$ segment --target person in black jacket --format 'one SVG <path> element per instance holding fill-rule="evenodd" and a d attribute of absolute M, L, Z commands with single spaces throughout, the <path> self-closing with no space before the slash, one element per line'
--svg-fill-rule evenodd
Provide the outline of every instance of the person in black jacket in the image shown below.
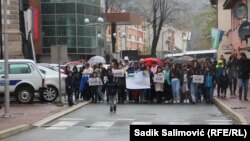
<path fill-rule="evenodd" d="M 248 85 L 249 80 L 250 66 L 250 60 L 249 60 L 244 52 L 241 52 L 240 54 L 240 58 L 237 65 L 238 65 L 238 77 L 240 82 L 239 87 L 239 100 L 242 100 L 242 90 L 244 90 L 244 100 L 247 101 L 248 101 L 247 97 Z"/>
<path fill-rule="evenodd" d="M 72 76 L 72 72 L 70 71 L 69 70 L 68 75 L 66 79 L 66 89 L 68 100 L 68 105 L 71 106 L 74 104 L 73 101 L 73 87 Z"/>
<path fill-rule="evenodd" d="M 102 91 L 103 93 L 106 89 L 107 90 L 107 94 L 109 98 L 110 104 L 110 112 L 116 112 L 117 106 L 117 84 L 114 79 L 113 75 L 109 75 L 108 77 L 108 81 L 103 85 Z"/>
<path fill-rule="evenodd" d="M 221 86 L 222 90 L 222 94 L 221 98 L 224 98 L 225 100 L 226 96 L 227 89 L 229 85 L 229 78 L 226 72 L 227 71 L 223 71 L 223 75 L 220 77 L 219 82 Z"/>
<path fill-rule="evenodd" d="M 230 55 L 229 61 L 228 61 L 226 69 L 228 70 L 229 84 L 229 86 L 231 94 L 231 98 L 234 98 L 236 96 L 235 93 L 237 85 L 237 60 L 235 56 L 236 55 L 232 55 L 231 57 Z"/>

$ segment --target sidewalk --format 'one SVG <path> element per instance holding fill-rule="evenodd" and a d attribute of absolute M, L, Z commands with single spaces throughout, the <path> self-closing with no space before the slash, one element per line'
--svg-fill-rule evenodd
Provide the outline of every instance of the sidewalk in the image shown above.
<path fill-rule="evenodd" d="M 34 127 L 40 126 L 48 122 L 57 118 L 73 111 L 84 106 L 85 105 L 89 103 L 90 102 L 83 102 L 68 108 L 67 104 L 64 104 L 64 106 L 58 106 L 54 104 L 29 104 L 25 105 L 17 104 L 11 104 L 10 107 L 10 113 L 15 117 L 7 118 L 0 117 L 0 139 L 13 135 L 14 135 L 23 131 L 28 130 Z M 4 113 L 4 108 L 3 106 L 1 110 L 0 108 L 0 115 L 1 117 Z"/>
<path fill-rule="evenodd" d="M 250 125 L 250 101 L 240 101 L 238 95 L 238 89 L 237 87 L 236 93 L 236 97 L 234 98 L 230 98 L 230 92 L 228 91 L 226 99 L 222 99 L 217 97 L 217 91 L 214 92 L 214 100 L 215 104 L 222 110 L 228 114 L 238 123 L 235 124 L 245 124 Z M 248 93 L 248 100 L 250 100 L 250 88 L 249 86 Z"/>

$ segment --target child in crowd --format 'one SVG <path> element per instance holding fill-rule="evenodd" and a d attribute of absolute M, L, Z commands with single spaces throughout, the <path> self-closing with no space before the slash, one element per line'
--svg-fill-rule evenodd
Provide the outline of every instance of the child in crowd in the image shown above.
<path fill-rule="evenodd" d="M 162 76 L 163 76 L 162 83 L 158 82 L 155 82 L 155 87 L 156 101 L 158 103 L 162 103 L 163 94 L 164 90 L 164 82 L 165 78 L 163 77 L 165 77 L 163 73 L 163 71 L 161 67 L 158 67 L 155 75 Z"/>
<path fill-rule="evenodd" d="M 213 95 L 214 87 L 215 79 L 214 75 L 208 66 L 207 68 L 206 66 L 205 70 L 204 79 L 204 83 L 206 98 L 207 98 L 206 100 L 207 104 L 213 104 Z"/>
<path fill-rule="evenodd" d="M 68 105 L 71 106 L 74 104 L 73 101 L 73 86 L 72 77 L 73 73 L 70 71 L 69 70 L 68 75 L 66 79 L 66 89 L 68 101 Z"/>
<path fill-rule="evenodd" d="M 104 85 L 102 89 L 102 91 L 103 93 L 106 89 L 107 91 L 107 96 L 109 97 L 110 107 L 110 112 L 116 112 L 117 107 L 116 102 L 117 104 L 117 84 L 114 79 L 113 75 L 109 75 L 108 78 L 108 80 Z"/>
<path fill-rule="evenodd" d="M 222 91 L 221 99 L 222 98 L 224 98 L 225 100 L 226 96 L 227 89 L 229 85 L 229 78 L 226 71 L 223 71 L 223 74 L 220 78 L 220 83 Z"/>
<path fill-rule="evenodd" d="M 98 97 L 98 91 L 97 91 L 99 86 L 103 85 L 101 79 L 97 76 L 97 72 L 94 72 L 92 77 L 88 80 L 89 82 L 89 84 L 92 96 L 92 102 L 97 103 Z M 92 84 L 91 83 L 91 82 L 96 82 Z"/>

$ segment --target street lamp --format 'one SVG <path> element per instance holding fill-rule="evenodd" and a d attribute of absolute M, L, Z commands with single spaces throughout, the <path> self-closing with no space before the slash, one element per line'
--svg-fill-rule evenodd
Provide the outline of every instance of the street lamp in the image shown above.
<path fill-rule="evenodd" d="M 117 33 L 113 33 L 113 36 L 116 38 L 122 38 L 120 39 L 124 38 L 125 42 L 124 44 L 125 46 L 125 50 L 127 50 L 127 37 L 126 32 L 122 32 L 120 35 L 122 36 L 117 36 Z M 123 57 L 123 56 L 122 52 L 124 48 L 123 47 L 122 40 L 121 42 L 120 55 L 121 60 Z"/>
<path fill-rule="evenodd" d="M 98 42 L 99 38 L 101 38 L 101 34 L 99 32 L 98 34 L 97 25 L 103 25 L 104 21 L 105 20 L 101 17 L 98 17 L 97 22 L 95 23 L 90 23 L 90 20 L 87 18 L 84 19 L 84 23 L 87 25 L 91 26 L 95 26 L 96 40 L 96 52 L 99 48 L 99 55 L 101 55 L 101 47 L 99 47 L 99 43 Z M 105 33 L 105 29 L 104 27 L 103 35 L 103 39 L 106 40 L 106 38 L 104 37 L 106 37 Z"/>

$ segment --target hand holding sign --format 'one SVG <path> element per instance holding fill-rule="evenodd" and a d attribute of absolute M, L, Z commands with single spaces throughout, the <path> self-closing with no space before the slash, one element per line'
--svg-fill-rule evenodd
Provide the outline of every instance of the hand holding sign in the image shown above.
<path fill-rule="evenodd" d="M 193 83 L 200 83 L 200 84 L 204 83 L 204 76 L 202 75 L 193 75 L 192 79 L 193 77 Z"/>
<path fill-rule="evenodd" d="M 90 78 L 88 82 L 89 82 L 89 86 L 96 86 L 101 85 L 100 80 L 99 78 Z"/>
<path fill-rule="evenodd" d="M 157 83 L 164 83 L 165 77 L 163 74 L 155 74 L 154 77 L 154 82 Z"/>
<path fill-rule="evenodd" d="M 119 69 L 111 71 L 113 72 L 114 77 L 125 77 L 124 72 L 125 71 L 121 69 L 117 70 Z"/>

